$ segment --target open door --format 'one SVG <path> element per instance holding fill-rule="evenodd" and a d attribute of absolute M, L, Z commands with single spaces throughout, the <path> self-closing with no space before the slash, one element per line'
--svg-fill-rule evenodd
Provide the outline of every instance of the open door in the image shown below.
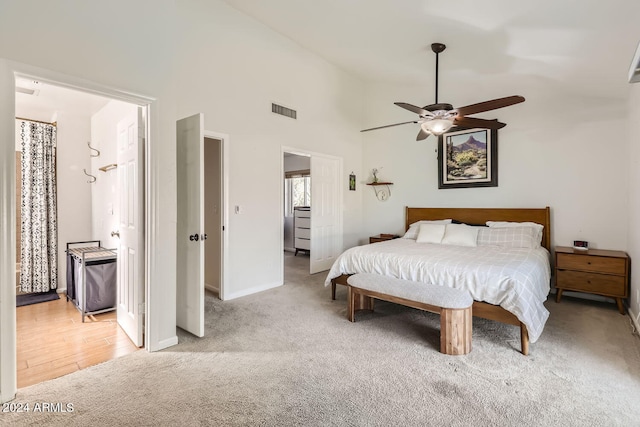
<path fill-rule="evenodd" d="M 204 122 L 202 113 L 177 121 L 177 262 L 177 326 L 199 337 L 204 336 L 204 247 L 203 240 L 207 237 L 204 231 Z"/>
<path fill-rule="evenodd" d="M 119 244 L 117 265 L 118 271 L 118 288 L 117 319 L 118 323 L 136 346 L 140 347 L 144 345 L 144 220 L 144 165 L 143 156 L 145 128 L 142 107 L 138 107 L 136 113 L 126 118 L 118 124 L 117 130 L 118 138 L 117 142 L 118 148 L 117 162 L 118 166 L 119 214 Z"/>
<path fill-rule="evenodd" d="M 311 230 L 310 273 L 312 274 L 330 269 L 340 252 L 342 244 L 342 192 L 339 184 L 341 172 L 340 159 L 315 155 L 311 155 L 311 196 L 312 200 L 311 219 Z"/>

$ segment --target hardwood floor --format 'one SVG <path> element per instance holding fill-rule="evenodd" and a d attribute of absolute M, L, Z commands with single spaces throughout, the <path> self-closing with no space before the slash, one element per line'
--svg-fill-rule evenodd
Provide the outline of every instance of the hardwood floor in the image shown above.
<path fill-rule="evenodd" d="M 18 307 L 16 311 L 17 321 L 17 387 L 21 388 L 47 380 L 59 377 L 96 364 L 134 352 L 138 350 L 118 325 L 115 311 L 84 318 L 86 323 L 82 323 L 81 315 L 71 302 L 67 302 L 65 297 L 61 296 L 60 300 Z"/>

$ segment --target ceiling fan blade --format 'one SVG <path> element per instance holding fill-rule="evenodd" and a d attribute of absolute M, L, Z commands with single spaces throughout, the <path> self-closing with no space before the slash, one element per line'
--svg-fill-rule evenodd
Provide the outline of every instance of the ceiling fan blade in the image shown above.
<path fill-rule="evenodd" d="M 425 131 L 424 129 L 420 128 L 420 130 L 417 136 L 416 141 L 424 140 L 424 139 L 428 138 L 431 133 Z"/>
<path fill-rule="evenodd" d="M 521 96 L 509 96 L 479 103 L 457 108 L 458 112 L 458 116 L 464 116 L 483 112 L 497 109 L 502 108 L 526 101 L 525 98 Z"/>
<path fill-rule="evenodd" d="M 365 132 L 375 130 L 401 125 L 411 123 L 419 123 L 416 121 L 408 121 L 406 122 L 405 122 L 393 124 L 382 126 L 372 128 L 361 130 L 361 132 Z"/>
<path fill-rule="evenodd" d="M 454 121 L 454 125 L 469 128 L 477 128 L 496 129 L 500 129 L 506 126 L 506 124 L 499 122 L 495 119 L 494 120 L 490 120 L 468 117 L 457 117 Z"/>
<path fill-rule="evenodd" d="M 432 115 L 432 113 L 419 107 L 415 106 L 411 104 L 400 102 L 395 102 L 394 104 L 402 108 L 406 109 L 415 113 L 421 116 L 430 115 Z"/>

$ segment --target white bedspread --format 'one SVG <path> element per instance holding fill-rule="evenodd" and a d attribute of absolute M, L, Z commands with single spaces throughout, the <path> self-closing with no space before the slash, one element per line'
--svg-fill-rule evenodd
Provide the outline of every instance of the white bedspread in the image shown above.
<path fill-rule="evenodd" d="M 343 274 L 374 273 L 409 280 L 447 286 L 467 290 L 475 300 L 500 306 L 513 314 L 526 325 L 531 343 L 535 342 L 541 334 L 549 314 L 544 305 L 550 289 L 550 268 L 548 251 L 543 246 L 535 249 L 521 248 L 506 248 L 495 246 L 468 247 L 449 245 L 418 243 L 414 240 L 402 238 L 351 248 L 339 256 L 333 265 L 325 281 L 325 286 L 329 285 L 332 279 Z"/>

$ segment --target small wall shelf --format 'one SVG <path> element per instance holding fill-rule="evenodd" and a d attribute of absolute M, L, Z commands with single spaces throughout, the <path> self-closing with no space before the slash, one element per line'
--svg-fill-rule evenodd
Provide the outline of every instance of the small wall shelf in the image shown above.
<path fill-rule="evenodd" d="M 367 183 L 366 185 L 372 186 L 374 190 L 376 197 L 381 201 L 386 201 L 391 195 L 390 186 L 394 184 L 391 182 L 373 182 L 371 183 Z M 382 186 L 385 187 L 378 188 Z"/>
<path fill-rule="evenodd" d="M 117 168 L 117 164 L 113 163 L 115 164 L 110 164 L 99 168 L 100 171 L 106 172 L 110 170 L 115 169 Z"/>

